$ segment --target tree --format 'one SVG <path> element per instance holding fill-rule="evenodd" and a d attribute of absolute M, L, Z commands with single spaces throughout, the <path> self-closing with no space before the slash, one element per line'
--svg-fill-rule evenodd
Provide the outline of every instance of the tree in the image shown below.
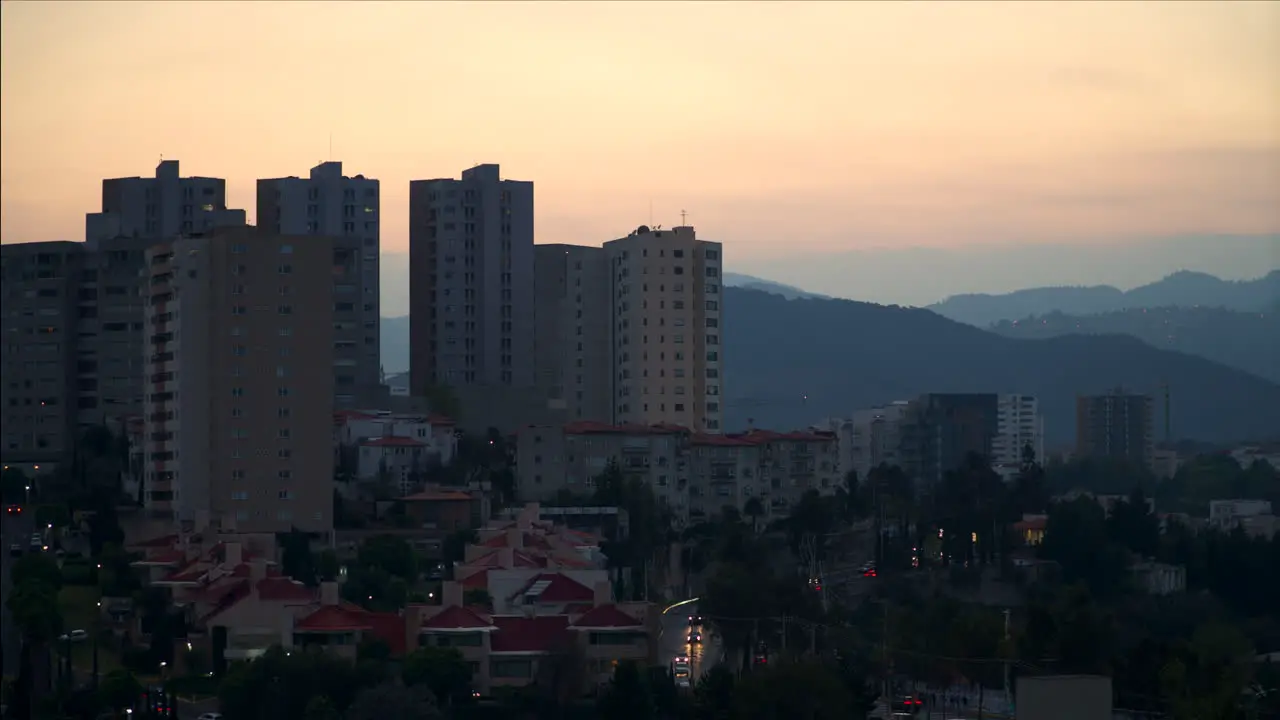
<path fill-rule="evenodd" d="M 141 696 L 143 689 L 136 677 L 128 671 L 123 669 L 118 669 L 107 673 L 99 684 L 98 693 L 100 703 L 114 711 L 118 712 L 126 708 L 133 707 Z"/>
<path fill-rule="evenodd" d="M 732 717 L 734 697 L 736 690 L 736 678 L 732 671 L 722 663 L 715 666 L 703 676 L 694 689 L 694 713 L 698 720 L 728 720 Z"/>
<path fill-rule="evenodd" d="M 433 695 L 446 705 L 465 703 L 470 701 L 472 692 L 470 668 L 457 648 L 445 648 L 428 646 L 419 648 L 410 653 L 403 659 L 401 676 L 405 684 L 409 686 L 423 685 L 429 689 Z"/>
<path fill-rule="evenodd" d="M 760 529 L 760 519 L 766 515 L 766 509 L 761 499 L 757 496 L 751 496 L 744 504 L 743 509 L 743 513 L 751 518 L 753 530 L 758 533 Z"/>
<path fill-rule="evenodd" d="M 27 502 L 31 493 L 32 482 L 23 471 L 15 467 L 6 467 L 0 473 L 0 498 L 7 504 L 23 504 Z"/>
<path fill-rule="evenodd" d="M 417 575 L 416 557 L 410 544 L 401 537 L 390 535 L 377 535 L 366 540 L 358 550 L 358 562 L 361 567 L 381 569 L 392 575 L 410 582 L 416 581 Z"/>
<path fill-rule="evenodd" d="M 598 710 L 601 717 L 620 720 L 649 720 L 655 717 L 656 711 L 654 699 L 639 669 L 634 662 L 624 661 L 617 665 L 612 678 L 598 702 Z"/>
<path fill-rule="evenodd" d="M 62 573 L 56 561 L 49 553 L 29 553 L 14 561 L 10 567 L 11 581 L 15 586 L 33 582 L 42 583 L 56 591 L 61 589 L 63 580 Z"/>
<path fill-rule="evenodd" d="M 456 421 L 460 420 L 462 416 L 462 406 L 456 393 L 450 386 L 442 384 L 429 384 L 423 388 L 422 396 L 425 400 L 430 411 Z"/>
<path fill-rule="evenodd" d="M 30 580 L 13 586 L 6 604 L 25 641 L 37 646 L 43 645 L 53 640 L 62 632 L 63 619 L 59 611 L 57 589 L 43 582 Z"/>
<path fill-rule="evenodd" d="M 312 587 L 316 586 L 317 580 L 317 573 L 315 559 L 310 548 L 310 535 L 293 527 L 289 532 L 277 533 L 277 542 L 281 550 L 281 570 L 284 575 Z"/>
<path fill-rule="evenodd" d="M 304 720 L 341 720 L 341 716 L 328 697 L 323 695 L 311 698 L 306 707 L 304 714 Z"/>
<path fill-rule="evenodd" d="M 224 716 L 249 720 L 303 720 L 307 708 L 314 698 L 325 696 L 340 713 L 348 708 L 362 687 L 362 678 L 351 663 L 318 651 L 295 650 L 287 654 L 280 647 L 273 647 L 266 653 L 250 662 L 235 664 L 219 684 L 218 697 Z"/>
<path fill-rule="evenodd" d="M 357 696 L 345 715 L 347 720 L 440 720 L 444 717 L 437 705 L 436 700 L 425 686 L 408 686 L 392 682 L 385 682 L 361 691 Z"/>
<path fill-rule="evenodd" d="M 754 668 L 749 681 L 740 685 L 735 698 L 735 717 L 744 720 L 774 720 L 778 718 L 803 718 L 807 720 L 846 720 L 852 716 L 854 707 L 851 695 L 839 676 L 825 665 L 816 662 L 782 663 Z"/>

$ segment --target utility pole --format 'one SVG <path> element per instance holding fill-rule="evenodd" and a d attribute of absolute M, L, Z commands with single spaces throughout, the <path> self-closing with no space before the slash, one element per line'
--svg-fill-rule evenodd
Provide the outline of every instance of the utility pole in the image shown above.
<path fill-rule="evenodd" d="M 1012 699 L 1010 681 L 1010 670 L 1009 657 L 1011 653 L 1010 642 L 1010 619 L 1011 611 L 1007 607 L 1003 612 L 1004 618 L 1004 654 L 1005 658 L 1004 667 L 1004 682 L 1005 702 L 1012 708 Z"/>
<path fill-rule="evenodd" d="M 781 619 L 781 645 L 782 653 L 785 657 L 787 649 L 787 616 L 784 614 Z"/>
<path fill-rule="evenodd" d="M 889 671 L 887 643 L 888 635 L 888 603 L 886 598 L 882 603 L 883 616 L 882 617 L 882 639 L 881 646 L 883 678 L 882 685 L 882 696 L 889 697 L 889 679 L 890 675 Z"/>

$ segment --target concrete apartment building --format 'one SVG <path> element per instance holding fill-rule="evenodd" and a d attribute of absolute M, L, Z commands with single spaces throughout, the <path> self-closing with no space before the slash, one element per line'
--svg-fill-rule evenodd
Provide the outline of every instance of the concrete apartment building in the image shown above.
<path fill-rule="evenodd" d="M 252 227 L 219 229 L 207 237 L 183 238 L 154 246 L 147 254 L 148 309 L 144 327 L 149 359 L 144 417 L 144 506 L 155 513 L 171 512 L 183 527 L 251 533 L 283 532 L 294 528 L 325 534 L 332 530 L 333 340 L 332 240 L 316 236 L 280 236 Z"/>
<path fill-rule="evenodd" d="M 563 403 L 567 418 L 572 421 L 608 421 L 612 416 L 613 401 L 611 378 L 613 371 L 610 344 L 612 316 L 610 268 L 604 248 L 561 244 L 544 244 L 535 247 L 536 334 L 534 340 L 536 383 L 552 402 Z"/>
<path fill-rule="evenodd" d="M 153 177 L 128 177 L 102 180 L 102 211 L 86 215 L 86 241 L 116 238 L 171 238 L 208 232 L 216 227 L 245 224 L 245 216 L 243 210 L 228 210 L 226 206 L 225 180 L 220 178 L 180 176 L 179 160 L 161 160 Z"/>
<path fill-rule="evenodd" d="M 380 247 L 380 181 L 359 175 L 352 177 L 344 176 L 342 162 L 332 162 L 317 164 L 306 178 L 292 177 L 257 180 L 257 223 L 259 228 L 278 235 L 295 236 L 319 236 L 332 239 L 333 246 L 334 338 L 334 401 L 337 408 L 378 406 L 381 402 L 379 251 Z"/>
<path fill-rule="evenodd" d="M 1024 448 L 1030 447 L 1038 462 L 1044 462 L 1044 420 L 1039 411 L 1038 400 L 1034 396 L 1015 394 L 1000 394 L 997 399 L 997 431 L 992 443 L 991 465 L 1007 481 L 1019 475 Z"/>
<path fill-rule="evenodd" d="M 1154 403 L 1151 396 L 1126 393 L 1118 388 L 1108 394 L 1078 397 L 1076 417 L 1077 429 L 1076 458 L 1102 458 L 1127 461 L 1147 467 L 1152 465 L 1155 448 L 1154 423 Z"/>
<path fill-rule="evenodd" d="M 523 501 L 554 501 L 566 491 L 578 496 L 593 493 L 596 478 L 614 463 L 625 477 L 639 479 L 672 509 L 679 524 L 695 522 L 718 514 L 725 505 L 744 510 L 749 499 L 760 497 L 768 514 L 783 514 L 810 489 L 825 495 L 834 493 L 841 480 L 836 434 L 811 432 L 780 433 L 757 429 L 743 434 L 705 434 L 670 425 L 646 426 L 582 422 L 563 425 L 522 428 L 517 440 L 517 495 Z"/>
<path fill-rule="evenodd" d="M 950 394 L 935 393 L 923 395 L 910 402 L 899 427 L 898 463 L 914 481 L 918 492 L 937 487 L 948 471 L 959 468 L 971 452 L 991 460 L 998 432 L 999 397 L 994 393 Z"/>
<path fill-rule="evenodd" d="M 154 177 L 105 179 L 102 184 L 102 211 L 86 215 L 86 242 L 17 243 L 3 246 L 3 329 L 5 356 L 4 436 L 0 451 L 8 461 L 33 469 L 43 461 L 42 471 L 51 470 L 54 462 L 68 460 L 81 429 L 93 425 L 115 425 L 142 412 L 144 360 L 143 319 L 145 304 L 141 281 L 146 249 L 163 238 L 202 233 L 223 225 L 244 225 L 244 211 L 226 209 L 224 179 L 180 176 L 178 161 L 161 161 Z M 27 400 L 45 399 L 40 412 L 28 412 Z"/>
<path fill-rule="evenodd" d="M 44 242 L 0 245 L 0 277 L 3 281 L 0 309 L 3 343 L 0 347 L 0 368 L 3 380 L 0 392 L 4 463 L 37 473 L 69 458 L 77 438 L 78 390 L 76 381 L 78 326 L 77 301 L 84 256 L 80 242 Z"/>
<path fill-rule="evenodd" d="M 463 171 L 460 179 L 415 180 L 410 183 L 410 390 L 415 396 L 434 386 L 448 386 L 457 394 L 466 411 L 460 421 L 473 427 L 512 427 L 514 417 L 533 418 L 547 409 L 546 398 L 534 390 L 534 183 L 502 179 L 498 164 L 483 164 Z"/>
<path fill-rule="evenodd" d="M 685 226 L 664 230 L 641 226 L 628 236 L 604 244 L 611 272 L 612 317 L 613 421 L 622 424 L 650 425 L 668 423 L 710 433 L 722 432 L 721 290 L 722 244 L 697 239 L 694 228 Z"/>

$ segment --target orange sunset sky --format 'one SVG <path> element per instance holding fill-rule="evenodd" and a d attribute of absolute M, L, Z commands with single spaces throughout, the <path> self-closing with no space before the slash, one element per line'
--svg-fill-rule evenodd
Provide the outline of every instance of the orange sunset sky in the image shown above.
<path fill-rule="evenodd" d="M 149 175 L 160 157 L 181 160 L 183 174 L 226 177 L 229 205 L 253 211 L 255 178 L 296 175 L 329 157 L 383 183 L 383 250 L 392 253 L 407 249 L 407 198 L 410 179 L 453 176 L 476 162 L 500 162 L 506 177 L 536 181 L 538 242 L 602 243 L 646 221 L 675 225 L 683 208 L 701 235 L 732 245 L 734 258 L 753 271 L 778 255 L 906 246 L 959 248 L 1002 243 L 1098 243 L 1195 234 L 1266 235 L 1280 232 L 1280 2 L 984 3 L 903 2 L 393 3 L 361 2 L 7 2 L 3 3 L 2 234 L 4 242 L 83 238 L 83 214 L 97 209 L 103 177 Z"/>

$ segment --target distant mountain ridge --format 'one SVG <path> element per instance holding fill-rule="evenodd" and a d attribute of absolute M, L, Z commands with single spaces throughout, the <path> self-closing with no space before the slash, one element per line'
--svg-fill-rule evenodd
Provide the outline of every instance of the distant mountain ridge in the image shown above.
<path fill-rule="evenodd" d="M 809 292 L 794 286 L 784 284 L 744 274 L 725 272 L 723 276 L 724 284 L 730 287 L 737 287 L 765 292 L 782 296 L 787 299 L 809 298 L 816 299 L 829 299 L 829 296 Z"/>
<path fill-rule="evenodd" d="M 1237 368 L 1274 382 L 1280 382 L 1280 310 L 1247 312 L 1208 307 L 1164 307 L 1160 308 L 1138 308 L 1091 315 L 1070 315 L 1057 312 L 994 324 L 990 329 L 1003 336 L 1024 339 L 1042 339 L 1066 335 L 1127 335 L 1138 338 L 1152 347 L 1183 352 Z"/>
<path fill-rule="evenodd" d="M 979 327 L 1057 312 L 1069 315 L 1089 315 L 1113 312 L 1134 308 L 1209 307 L 1250 312 L 1271 309 L 1280 301 L 1280 270 L 1273 270 L 1265 276 L 1251 281 L 1226 281 L 1205 273 L 1186 271 L 1177 272 L 1153 283 L 1124 292 L 1112 286 L 1032 288 L 999 295 L 983 294 L 955 295 L 926 308 L 947 318 Z"/>
<path fill-rule="evenodd" d="M 1038 339 L 1012 338 L 950 320 L 926 310 L 831 299 L 788 299 L 781 294 L 731 286 L 725 288 L 722 342 L 725 348 L 724 397 L 726 430 L 744 429 L 749 422 L 762 427 L 804 427 L 822 417 L 846 416 L 856 409 L 933 392 L 1000 392 L 1033 394 L 1040 399 L 1049 445 L 1061 447 L 1074 441 L 1075 399 L 1078 394 L 1102 392 L 1118 385 L 1157 396 L 1163 381 L 1171 386 L 1174 436 L 1216 442 L 1271 438 L 1280 435 L 1280 384 L 1192 355 L 1155 348 L 1135 338 L 1118 335 L 1069 335 Z M 389 371 L 402 370 L 408 365 L 408 322 L 403 318 L 383 318 L 384 362 Z M 402 348 L 399 361 L 384 352 L 389 347 Z"/>

